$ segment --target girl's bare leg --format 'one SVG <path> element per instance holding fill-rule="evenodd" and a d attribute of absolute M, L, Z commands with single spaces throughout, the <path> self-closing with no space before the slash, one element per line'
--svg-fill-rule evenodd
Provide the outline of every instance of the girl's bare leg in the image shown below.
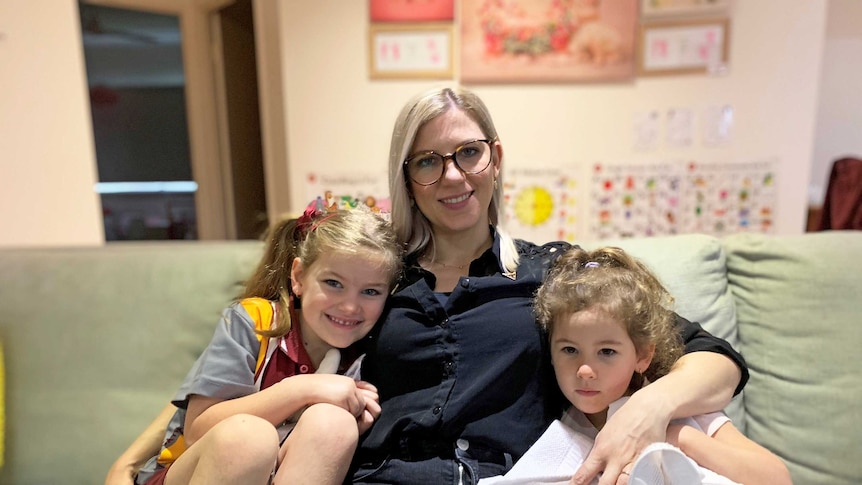
<path fill-rule="evenodd" d="M 199 484 L 218 485 L 266 485 L 278 458 L 278 436 L 274 426 L 264 419 L 251 415 L 239 414 L 226 419 L 215 426 L 196 442 L 172 464 L 165 478 L 165 485 L 195 485 Z"/>
<path fill-rule="evenodd" d="M 313 405 L 304 411 L 295 427 L 282 446 L 280 453 L 280 464 L 274 481 L 275 485 L 301 484 L 318 485 L 332 484 L 337 485 L 342 484 L 348 469 L 359 439 L 357 420 L 352 414 L 340 407 L 323 403 Z"/>

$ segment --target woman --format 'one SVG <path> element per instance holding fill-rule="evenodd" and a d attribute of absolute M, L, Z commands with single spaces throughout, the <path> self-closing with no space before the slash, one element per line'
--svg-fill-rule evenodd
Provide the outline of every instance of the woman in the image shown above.
<path fill-rule="evenodd" d="M 354 459 L 354 483 L 476 483 L 479 478 L 505 473 L 564 407 L 530 303 L 552 260 L 570 246 L 562 241 L 539 246 L 510 238 L 500 226 L 502 210 L 502 146 L 486 106 L 474 93 L 458 88 L 441 88 L 416 96 L 402 110 L 392 134 L 389 174 L 393 226 L 407 245 L 406 270 L 376 330 L 375 343 L 363 362 L 362 377 L 378 386 L 382 415 L 362 441 Z M 631 460 L 649 443 L 663 440 L 670 419 L 722 409 L 743 385 L 748 376 L 743 360 L 727 343 L 706 333 L 700 326 L 678 318 L 687 352 L 669 374 L 634 395 L 598 435 L 595 448 L 571 482 L 588 483 L 603 470 L 599 484 L 625 483 Z"/>

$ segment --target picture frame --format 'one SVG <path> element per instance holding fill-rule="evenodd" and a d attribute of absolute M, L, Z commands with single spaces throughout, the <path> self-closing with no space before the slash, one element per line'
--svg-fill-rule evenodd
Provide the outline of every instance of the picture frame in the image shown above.
<path fill-rule="evenodd" d="M 453 27 L 451 23 L 374 23 L 369 25 L 369 79 L 451 79 L 454 73 L 453 60 Z"/>
<path fill-rule="evenodd" d="M 369 15 L 371 23 L 380 22 L 429 22 L 452 21 L 454 17 L 454 0 L 369 0 Z"/>
<path fill-rule="evenodd" d="M 697 17 L 721 15 L 726 15 L 730 8 L 731 0 L 640 0 L 641 17 L 644 19 L 655 19 L 673 17 Z"/>
<path fill-rule="evenodd" d="M 702 74 L 720 72 L 727 68 L 730 33 L 730 21 L 726 18 L 704 18 L 705 19 L 669 20 L 642 24 L 639 31 L 638 76 L 647 76 L 689 74 Z"/>
<path fill-rule="evenodd" d="M 484 0 L 461 0 L 459 13 L 460 25 L 460 66 L 459 73 L 462 83 L 562 83 L 585 82 L 623 82 L 633 80 L 636 70 L 636 44 L 639 0 L 618 0 L 599 2 L 581 2 L 574 0 L 512 0 L 505 2 L 488 2 Z"/>

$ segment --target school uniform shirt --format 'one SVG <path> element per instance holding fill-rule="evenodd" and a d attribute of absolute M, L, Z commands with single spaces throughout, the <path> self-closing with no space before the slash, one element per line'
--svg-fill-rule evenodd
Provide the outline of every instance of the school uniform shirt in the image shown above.
<path fill-rule="evenodd" d="M 435 276 L 419 266 L 415 257 L 406 261 L 406 269 L 375 330 L 362 367 L 362 377 L 378 388 L 382 413 L 360 444 L 353 465 L 362 467 L 394 457 L 409 461 L 420 461 L 457 448 L 505 454 L 517 460 L 565 408 L 565 401 L 556 384 L 550 361 L 547 338 L 538 327 L 532 308 L 533 298 L 554 258 L 573 246 L 562 241 L 541 245 L 515 240 L 521 263 L 514 274 L 504 274 L 500 256 L 500 238 L 491 227 L 494 238 L 493 246 L 470 264 L 468 276 L 462 277 L 452 292 L 440 300 L 434 291 Z M 740 390 L 749 376 L 743 359 L 728 343 L 707 333 L 698 324 L 677 318 L 688 351 L 705 350 L 727 354 L 743 370 Z"/>
<path fill-rule="evenodd" d="M 190 395 L 197 395 L 224 400 L 239 398 L 266 388 L 287 377 L 315 372 L 315 368 L 302 343 L 301 330 L 295 317 L 290 319 L 294 323 L 289 333 L 282 337 L 270 339 L 268 356 L 255 376 L 262 338 L 255 331 L 255 323 L 240 301 L 225 309 L 217 325 L 211 341 L 190 370 L 172 402 L 178 408 L 167 429 L 162 450 L 173 448 L 182 435 Z M 143 484 L 157 471 L 166 466 L 159 462 L 159 456 L 154 456 L 144 465 L 138 474 L 136 483 Z M 287 423 L 279 427 L 279 436 L 283 439 L 295 423 Z"/>

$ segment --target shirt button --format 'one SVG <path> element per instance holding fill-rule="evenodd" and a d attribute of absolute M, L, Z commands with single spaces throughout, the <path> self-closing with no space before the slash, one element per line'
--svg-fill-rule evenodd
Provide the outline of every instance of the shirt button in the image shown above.
<path fill-rule="evenodd" d="M 440 406 L 435 406 L 432 411 L 433 414 L 436 415 L 440 414 L 441 410 L 442 410 Z"/>
<path fill-rule="evenodd" d="M 470 278 L 463 278 L 460 284 L 463 288 L 467 288 L 468 287 L 470 282 L 469 279 Z"/>
<path fill-rule="evenodd" d="M 448 361 L 444 364 L 445 374 L 447 374 L 447 375 L 452 373 L 454 368 L 454 362 L 450 361 Z"/>
<path fill-rule="evenodd" d="M 460 450 L 465 451 L 469 449 L 469 444 L 468 440 L 464 439 L 459 439 L 456 441 L 456 445 Z"/>
<path fill-rule="evenodd" d="M 445 327 L 448 326 L 449 322 L 449 319 L 447 318 L 442 321 L 441 321 L 440 325 L 441 327 Z"/>
<path fill-rule="evenodd" d="M 304 365 L 300 365 L 300 373 L 308 373 L 309 371 L 309 369 L 308 365 L 302 364 Z"/>

